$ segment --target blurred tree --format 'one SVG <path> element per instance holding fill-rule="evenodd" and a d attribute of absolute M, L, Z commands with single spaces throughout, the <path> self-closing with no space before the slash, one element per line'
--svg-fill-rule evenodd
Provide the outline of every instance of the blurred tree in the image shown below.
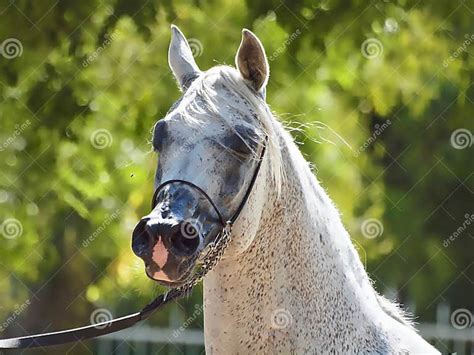
<path fill-rule="evenodd" d="M 433 318 L 434 306 L 444 299 L 461 308 L 469 304 L 472 297 L 472 229 L 466 229 L 445 247 L 443 243 L 473 214 L 472 199 L 473 66 L 474 30 L 472 26 L 473 1 L 422 3 L 411 1 L 306 1 L 216 2 L 95 0 L 48 2 L 21 0 L 0 2 L 0 39 L 3 49 L 0 59 L 0 221 L 5 239 L 0 244 L 0 319 L 7 319 L 19 305 L 30 299 L 31 305 L 20 315 L 22 327 L 12 325 L 4 329 L 3 336 L 81 324 L 93 310 L 105 308 L 116 316 L 138 308 L 160 290 L 143 276 L 143 268 L 130 251 L 130 233 L 138 217 L 146 213 L 152 193 L 155 159 L 148 144 L 153 123 L 164 115 L 179 94 L 166 63 L 170 23 L 178 24 L 193 42 L 193 50 L 203 70 L 221 62 L 232 65 L 243 27 L 252 28 L 264 42 L 272 69 L 267 97 L 270 105 L 292 131 L 306 157 L 313 162 L 318 177 L 338 206 L 359 250 L 367 257 L 368 270 L 383 292 L 397 291 L 402 299 L 417 305 L 420 320 Z M 202 294 L 195 292 L 192 297 L 156 316 L 152 323 L 166 325 L 169 318 L 191 313 Z M 364 221 L 374 218 L 380 221 L 384 232 L 371 240 L 360 231 Z M 467 146 L 453 144 L 453 133 L 459 128 L 471 133 Z M 6 52 L 7 40 L 16 39 L 17 52 Z M 202 321 L 200 314 L 193 323 L 198 328 Z"/>

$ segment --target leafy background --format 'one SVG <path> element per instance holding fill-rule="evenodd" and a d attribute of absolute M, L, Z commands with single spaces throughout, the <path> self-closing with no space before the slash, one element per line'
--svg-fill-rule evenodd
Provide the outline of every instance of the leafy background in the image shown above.
<path fill-rule="evenodd" d="M 269 105 L 293 133 L 307 159 L 313 163 L 318 178 L 334 200 L 378 290 L 402 302 L 423 321 L 434 321 L 438 302 L 448 302 L 452 308 L 473 308 L 473 227 L 464 223 L 473 213 L 473 101 L 474 1 L 309 1 L 193 1 L 119 0 L 49 1 L 13 0 L 0 2 L 0 42 L 13 38 L 21 43 L 21 54 L 11 58 L 4 52 L 0 59 L 0 219 L 3 231 L 0 237 L 0 319 L 8 319 L 25 301 L 31 303 L 0 335 L 7 336 L 84 324 L 95 309 L 108 309 L 115 317 L 137 309 L 162 290 L 145 278 L 141 264 L 130 250 L 130 235 L 135 224 L 148 210 L 156 161 L 149 144 L 151 127 L 180 95 L 166 62 L 171 23 L 177 24 L 189 38 L 198 63 L 203 70 L 217 64 L 232 64 L 243 26 L 254 31 L 264 43 L 271 66 L 271 78 L 267 91 Z M 203 298 L 200 288 L 189 298 L 171 306 L 150 320 L 151 325 L 179 326 Z M 362 232 L 363 222 L 374 218 L 384 231 L 374 238 L 366 238 Z M 75 348 L 63 347 L 57 352 L 86 353 L 94 351 L 88 341 Z M 15 218 L 19 232 L 9 236 L 5 223 Z M 453 138 L 458 129 L 464 130 L 462 147 L 453 145 Z M 444 242 L 464 224 L 465 228 L 453 242 Z M 200 328 L 203 320 L 200 313 L 190 326 Z"/>

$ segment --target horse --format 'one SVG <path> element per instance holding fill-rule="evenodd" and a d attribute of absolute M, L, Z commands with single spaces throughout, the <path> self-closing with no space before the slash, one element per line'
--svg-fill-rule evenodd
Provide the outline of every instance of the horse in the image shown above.
<path fill-rule="evenodd" d="M 418 334 L 410 319 L 400 307 L 377 293 L 360 260 L 335 206 L 319 183 L 291 136 L 274 116 L 265 100 L 269 71 L 269 65 L 262 42 L 249 29 L 242 30 L 242 39 L 235 58 L 236 68 L 220 65 L 203 72 L 198 68 L 187 40 L 178 27 L 173 26 L 167 61 L 183 95 L 154 126 L 152 144 L 159 157 L 155 177 L 155 195 L 152 211 L 140 220 L 133 233 L 132 246 L 134 253 L 144 261 L 147 276 L 163 285 L 176 288 L 189 280 L 208 246 L 212 244 L 222 228 L 222 223 L 239 210 L 240 214 L 234 224 L 231 238 L 221 260 L 204 278 L 204 325 L 205 347 L 208 354 L 271 353 L 294 354 L 313 353 L 439 353 Z"/>

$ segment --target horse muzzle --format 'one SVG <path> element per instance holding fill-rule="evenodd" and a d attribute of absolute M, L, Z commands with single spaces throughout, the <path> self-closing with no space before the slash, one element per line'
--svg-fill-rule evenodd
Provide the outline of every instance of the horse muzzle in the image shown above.
<path fill-rule="evenodd" d="M 192 273 L 201 252 L 216 236 L 222 228 L 220 217 L 206 196 L 202 195 L 201 191 L 190 184 L 178 181 L 172 181 L 158 187 L 153 200 L 153 209 L 150 214 L 142 218 L 134 229 L 132 236 L 132 251 L 145 262 L 146 275 L 150 278 L 168 286 L 174 286 L 184 283 Z"/>

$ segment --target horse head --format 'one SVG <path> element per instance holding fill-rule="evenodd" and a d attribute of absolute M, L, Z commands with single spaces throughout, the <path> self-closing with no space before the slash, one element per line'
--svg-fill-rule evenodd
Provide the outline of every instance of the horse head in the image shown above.
<path fill-rule="evenodd" d="M 169 64 L 183 95 L 154 126 L 152 144 L 158 155 L 152 211 L 137 224 L 132 237 L 132 249 L 137 256 L 144 260 L 147 276 L 168 286 L 177 286 L 188 280 L 206 247 L 215 240 L 225 224 L 239 208 L 251 184 L 253 173 L 259 163 L 262 150 L 268 150 L 262 160 L 267 160 L 278 153 L 273 136 L 273 130 L 268 107 L 265 103 L 265 89 L 269 74 L 269 67 L 262 44 L 252 32 L 243 29 L 242 41 L 236 55 L 236 69 L 226 66 L 217 66 L 203 72 L 198 68 L 187 40 L 177 27 L 172 26 L 172 37 L 168 56 Z M 247 247 L 256 231 L 251 230 L 257 223 L 263 203 L 257 192 L 253 191 L 239 223 L 240 232 L 235 233 L 233 244 L 240 245 L 240 249 Z M 261 175 L 265 175 L 259 185 L 265 185 L 268 168 L 262 167 Z"/>

